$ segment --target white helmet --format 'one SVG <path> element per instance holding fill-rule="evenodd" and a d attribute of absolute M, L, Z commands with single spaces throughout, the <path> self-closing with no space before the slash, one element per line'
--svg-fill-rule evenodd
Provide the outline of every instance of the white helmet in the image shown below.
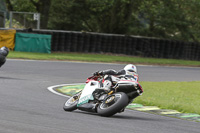
<path fill-rule="evenodd" d="M 133 72 L 137 73 L 137 69 L 136 66 L 132 64 L 129 64 L 125 66 L 124 69 L 126 71 Z"/>

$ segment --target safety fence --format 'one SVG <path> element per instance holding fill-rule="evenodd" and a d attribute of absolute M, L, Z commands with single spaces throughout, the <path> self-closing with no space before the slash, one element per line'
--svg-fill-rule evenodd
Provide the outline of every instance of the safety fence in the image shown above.
<path fill-rule="evenodd" d="M 52 34 L 51 49 L 52 51 L 69 52 L 77 52 L 100 53 L 106 53 L 123 54 L 127 55 L 147 57 L 160 58 L 182 59 L 193 60 L 200 60 L 200 44 L 195 42 L 187 42 L 172 40 L 168 40 L 155 38 L 151 38 L 136 36 L 117 35 L 113 34 L 90 33 L 84 32 L 61 31 L 39 30 L 35 30 L 31 32 L 33 33 L 46 34 Z M 22 31 L 25 32 L 27 31 Z"/>
<path fill-rule="evenodd" d="M 24 52 L 34 52 L 47 53 L 51 53 L 51 35 L 36 34 L 30 33 L 23 33 L 17 32 L 17 34 L 15 29 L 10 29 L 8 30 L 0 30 L 0 48 L 4 46 L 8 47 L 11 50 L 19 51 Z"/>
<path fill-rule="evenodd" d="M 40 34 L 48 34 L 52 36 L 51 41 L 51 51 L 56 52 L 76 52 L 99 53 L 104 53 L 123 54 L 127 55 L 147 57 L 160 58 L 180 59 L 193 60 L 200 60 L 200 44 L 195 42 L 187 42 L 172 40 L 168 40 L 155 38 L 151 38 L 136 36 L 131 36 L 111 34 L 92 33 L 84 32 L 63 31 L 41 30 L 32 30 L 34 31 L 26 30 L 17 30 L 17 32 L 22 32 Z"/>
<path fill-rule="evenodd" d="M 10 30 L 0 30 L 0 47 L 6 46 L 7 47 L 12 50 L 14 49 L 15 45 L 15 38 L 16 30 L 12 30 L 14 29 Z"/>

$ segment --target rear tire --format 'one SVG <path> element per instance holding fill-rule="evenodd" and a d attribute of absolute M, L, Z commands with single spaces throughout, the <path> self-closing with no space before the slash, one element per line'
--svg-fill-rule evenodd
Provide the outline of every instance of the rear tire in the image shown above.
<path fill-rule="evenodd" d="M 97 110 L 98 114 L 100 114 L 102 116 L 109 117 L 124 109 L 128 104 L 129 99 L 127 95 L 126 94 L 122 92 L 117 92 L 119 93 L 115 93 L 111 95 L 110 95 L 98 106 Z"/>
<path fill-rule="evenodd" d="M 63 109 L 66 111 L 72 111 L 77 109 L 77 105 L 78 103 L 79 97 L 81 94 L 81 92 L 80 92 L 75 95 L 71 97 L 67 100 L 63 106 Z"/>

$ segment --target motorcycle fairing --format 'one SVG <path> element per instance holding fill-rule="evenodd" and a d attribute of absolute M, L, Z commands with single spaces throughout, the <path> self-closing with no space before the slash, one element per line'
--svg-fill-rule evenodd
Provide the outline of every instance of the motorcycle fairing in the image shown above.
<path fill-rule="evenodd" d="M 80 97 L 79 101 L 77 105 L 77 107 L 83 104 L 88 103 L 89 100 L 94 100 L 94 98 L 92 94 L 95 90 L 95 89 L 100 87 L 99 84 L 99 82 L 97 81 L 89 81 L 85 86 Z"/>

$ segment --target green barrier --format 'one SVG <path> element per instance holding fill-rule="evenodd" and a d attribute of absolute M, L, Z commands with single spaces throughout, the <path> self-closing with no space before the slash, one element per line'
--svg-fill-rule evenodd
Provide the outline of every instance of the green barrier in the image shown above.
<path fill-rule="evenodd" d="M 16 33 L 15 42 L 15 51 L 30 52 L 49 53 L 51 53 L 51 35 L 36 34 L 20 33 Z"/>

